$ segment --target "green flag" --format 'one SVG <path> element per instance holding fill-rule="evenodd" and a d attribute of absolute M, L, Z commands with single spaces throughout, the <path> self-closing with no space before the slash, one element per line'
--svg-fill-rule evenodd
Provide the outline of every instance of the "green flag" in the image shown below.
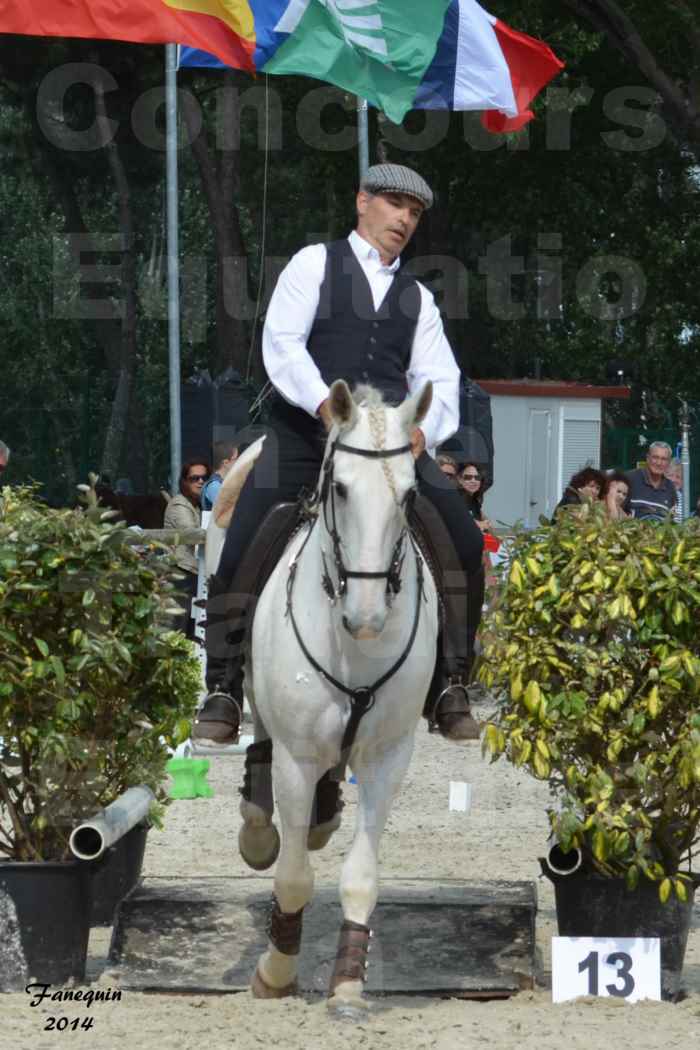
<path fill-rule="evenodd" d="M 267 72 L 277 74 L 304 74 L 332 83 L 365 99 L 384 111 L 392 121 L 399 123 L 411 107 L 419 84 L 434 55 L 450 0 L 291 0 L 276 30 L 292 34 L 262 68 Z"/>

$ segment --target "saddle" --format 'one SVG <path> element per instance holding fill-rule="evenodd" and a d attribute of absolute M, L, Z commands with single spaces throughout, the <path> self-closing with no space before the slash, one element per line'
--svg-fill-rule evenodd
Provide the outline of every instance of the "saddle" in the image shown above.
<path fill-rule="evenodd" d="M 255 605 L 272 573 L 293 536 L 305 521 L 301 504 L 281 501 L 269 510 L 240 563 L 232 584 L 232 592 L 249 595 L 251 605 Z M 415 539 L 435 582 L 439 600 L 441 623 L 444 622 L 446 599 L 451 590 L 448 580 L 460 578 L 462 573 L 461 565 L 449 533 L 439 513 L 425 496 L 418 494 L 412 503 L 409 515 L 409 523 Z M 250 629 L 252 617 L 247 621 Z M 450 576 L 456 571 L 460 576 Z"/>

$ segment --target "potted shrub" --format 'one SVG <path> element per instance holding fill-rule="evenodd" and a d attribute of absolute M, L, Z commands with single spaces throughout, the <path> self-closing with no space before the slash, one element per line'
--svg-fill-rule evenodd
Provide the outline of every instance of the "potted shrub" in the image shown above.
<path fill-rule="evenodd" d="M 560 933 L 568 935 L 662 936 L 662 983 L 668 996 L 676 995 L 695 885 L 691 862 L 700 837 L 700 521 L 683 524 L 608 520 L 601 504 L 561 513 L 555 526 L 543 523 L 535 531 L 516 530 L 499 600 L 486 625 L 481 680 L 502 699 L 498 714 L 486 728 L 483 747 L 496 759 L 501 755 L 552 786 L 553 800 L 548 812 L 562 875 L 545 869 L 554 880 Z"/>
<path fill-rule="evenodd" d="M 171 630 L 173 564 L 166 551 L 137 550 L 125 541 L 129 533 L 100 510 L 91 491 L 88 511 L 48 509 L 30 489 L 3 489 L 0 510 L 0 857 L 0 903 L 17 943 L 4 957 L 24 960 L 31 973 L 50 982 L 83 975 L 90 914 L 89 865 L 69 861 L 68 839 L 74 826 L 114 800 L 131 786 L 148 785 L 157 798 L 149 818 L 158 823 L 167 799 L 165 766 L 169 757 L 166 745 L 186 739 L 200 686 L 199 663 L 188 640 Z M 67 929 L 81 927 L 77 945 L 59 948 L 62 919 Z M 38 939 L 32 947 L 22 917 L 28 907 L 33 912 L 31 925 Z M 45 901 L 49 928 L 41 932 L 36 912 Z M 65 904 L 58 903 L 59 883 L 70 895 Z M 48 957 L 54 947 L 58 958 Z"/>

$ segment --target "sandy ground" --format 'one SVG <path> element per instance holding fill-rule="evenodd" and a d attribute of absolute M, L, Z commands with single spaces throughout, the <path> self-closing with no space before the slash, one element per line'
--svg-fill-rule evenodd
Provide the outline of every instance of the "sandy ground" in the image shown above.
<path fill-rule="evenodd" d="M 51 1013 L 69 1018 L 93 1016 L 91 1030 L 45 1031 L 47 1009 L 30 1007 L 27 994 L 0 995 L 0 1047 L 33 1050 L 70 1044 L 112 1049 L 122 1044 L 133 1050 L 193 1046 L 249 1048 L 278 1045 L 288 1050 L 347 1050 L 349 1045 L 404 1050 L 445 1050 L 489 1044 L 500 1050 L 588 1048 L 607 1042 L 642 1050 L 700 1045 L 700 907 L 696 906 L 683 977 L 688 996 L 679 1004 L 646 1003 L 631 1005 L 615 999 L 584 1000 L 555 1006 L 550 1002 L 550 937 L 556 933 L 553 897 L 549 883 L 540 877 L 536 859 L 546 839 L 546 788 L 501 761 L 494 766 L 482 759 L 478 744 L 457 747 L 427 733 L 423 722 L 418 729 L 415 754 L 403 792 L 394 809 L 383 840 L 381 877 L 485 878 L 538 880 L 538 988 L 504 1001 L 482 1002 L 399 998 L 375 1000 L 367 1020 L 357 1026 L 329 1018 L 323 999 L 311 997 L 273 1002 L 256 1001 L 249 993 L 215 996 L 149 995 L 126 991 L 120 1002 L 97 1003 L 89 1010 L 76 1004 L 61 1004 Z M 176 802 L 169 809 L 164 830 L 150 833 L 145 866 L 146 876 L 252 875 L 237 855 L 238 794 L 243 758 L 213 758 L 209 779 L 215 790 L 215 798 Z M 325 852 L 313 855 L 317 884 L 337 884 L 340 864 L 351 840 L 356 788 L 347 784 L 343 826 Z M 112 987 L 104 973 L 109 931 L 95 930 L 91 938 L 89 970 L 99 987 Z M 448 811 L 449 781 L 463 781 L 472 785 L 472 807 L 467 813 Z"/>

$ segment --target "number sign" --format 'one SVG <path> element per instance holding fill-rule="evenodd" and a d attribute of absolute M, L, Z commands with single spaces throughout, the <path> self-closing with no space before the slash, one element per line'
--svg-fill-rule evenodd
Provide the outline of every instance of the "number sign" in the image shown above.
<path fill-rule="evenodd" d="M 560 1002 L 581 996 L 612 997 L 634 1002 L 643 999 L 661 1000 L 660 938 L 606 938 L 554 937 L 552 941 L 552 997 L 554 1002 Z"/>

